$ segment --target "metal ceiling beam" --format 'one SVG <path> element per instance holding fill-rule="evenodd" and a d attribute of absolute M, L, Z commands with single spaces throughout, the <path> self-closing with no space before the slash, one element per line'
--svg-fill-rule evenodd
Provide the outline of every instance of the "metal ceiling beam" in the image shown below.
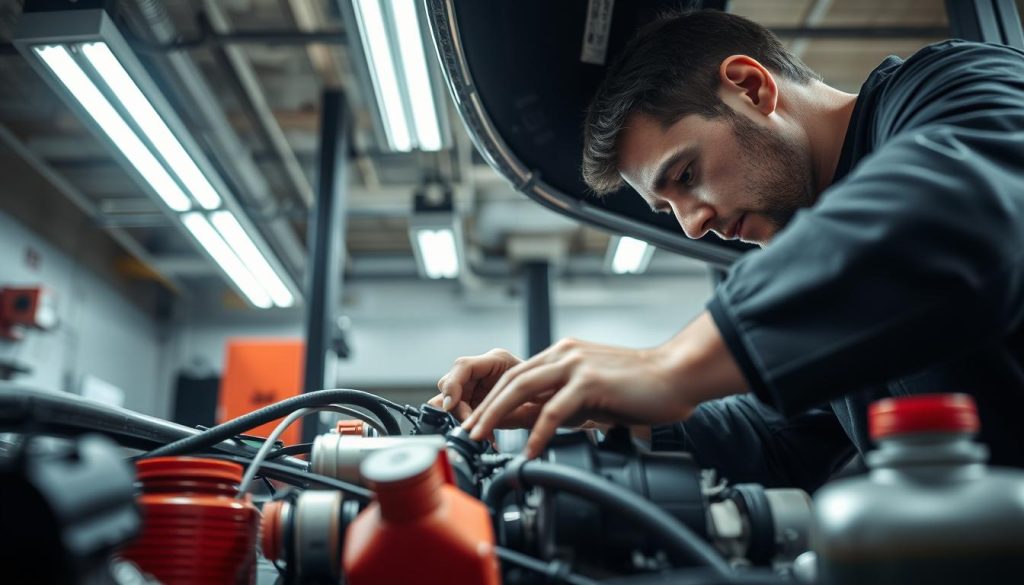
<path fill-rule="evenodd" d="M 306 52 L 312 67 L 319 75 L 325 87 L 331 89 L 338 89 L 344 87 L 344 71 L 336 53 L 322 42 L 301 43 L 306 46 Z M 321 25 L 320 10 L 315 3 L 304 0 L 283 0 L 284 7 L 290 12 L 303 36 L 324 34 L 316 31 Z M 347 35 L 342 31 L 334 33 L 341 44 L 348 43 Z"/>
<path fill-rule="evenodd" d="M 142 50 L 165 52 L 238 45 L 272 45 L 301 46 L 313 44 L 332 45 L 345 45 L 348 41 L 345 31 L 306 31 L 284 30 L 260 30 L 238 31 L 227 33 L 214 31 L 204 26 L 203 33 L 198 38 L 165 43 L 149 43 L 140 39 L 136 42 Z"/>
<path fill-rule="evenodd" d="M 303 169 L 276 119 L 263 91 L 253 66 L 240 48 L 232 46 L 221 47 L 227 64 L 236 77 L 242 91 L 244 100 L 249 106 L 261 131 L 266 137 L 271 147 L 277 155 L 292 188 L 303 203 L 308 207 L 312 206 L 314 199 L 313 189 Z M 214 1 L 206 0 L 204 6 L 211 26 L 217 31 L 222 33 L 229 30 L 230 25 L 221 5 Z"/>
<path fill-rule="evenodd" d="M 7 128 L 0 124 L 0 140 L 57 190 L 76 206 L 88 217 L 102 227 L 106 233 L 128 253 L 161 277 L 173 292 L 180 295 L 185 289 L 174 274 L 160 270 L 158 260 L 136 240 L 121 228 L 113 225 L 103 225 L 103 214 L 86 195 L 81 192 L 45 161 L 34 153 L 16 136 Z"/>
<path fill-rule="evenodd" d="M 254 30 L 228 33 L 214 33 L 195 39 L 163 44 L 150 43 L 137 39 L 135 44 L 140 50 L 166 52 L 236 45 L 284 45 L 288 46 L 331 45 L 345 46 L 350 42 L 345 31 L 298 31 Z M 797 37 L 835 39 L 923 38 L 950 36 L 950 28 L 939 26 L 832 26 L 826 27 L 797 26 L 793 27 L 769 27 L 778 36 L 786 38 Z M 10 43 L 0 43 L 0 55 L 18 53 Z"/>
<path fill-rule="evenodd" d="M 856 40 L 919 38 L 945 38 L 950 36 L 950 28 L 941 26 L 883 26 L 879 27 L 863 26 L 839 26 L 833 27 L 799 26 L 797 27 L 770 27 L 771 31 L 779 37 L 788 38 L 798 37 L 812 39 L 833 39 Z"/>
<path fill-rule="evenodd" d="M 806 10 L 802 19 L 803 28 L 812 29 L 823 21 L 830 9 L 832 5 L 833 0 L 814 0 Z M 792 43 L 789 48 L 790 52 L 797 58 L 802 58 L 811 41 L 807 35 L 799 35 Z"/>
<path fill-rule="evenodd" d="M 1024 33 L 1015 0 L 945 0 L 949 19 L 954 37 L 975 41 L 1003 44 L 1020 49 L 1024 49 Z"/>

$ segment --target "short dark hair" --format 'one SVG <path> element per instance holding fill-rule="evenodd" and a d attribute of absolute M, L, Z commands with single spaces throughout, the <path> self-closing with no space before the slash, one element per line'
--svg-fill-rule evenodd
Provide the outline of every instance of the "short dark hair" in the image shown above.
<path fill-rule="evenodd" d="M 666 128 L 690 113 L 711 119 L 730 112 L 718 96 L 718 65 L 732 54 L 745 54 L 757 60 L 778 76 L 804 84 L 820 77 L 786 49 L 777 37 L 765 27 L 742 17 L 716 10 L 700 10 L 665 15 L 643 27 L 609 68 L 588 109 L 585 123 L 582 171 L 585 182 L 599 196 L 619 189 L 623 184 L 618 170 L 618 137 L 627 120 L 634 112 L 650 115 Z"/>

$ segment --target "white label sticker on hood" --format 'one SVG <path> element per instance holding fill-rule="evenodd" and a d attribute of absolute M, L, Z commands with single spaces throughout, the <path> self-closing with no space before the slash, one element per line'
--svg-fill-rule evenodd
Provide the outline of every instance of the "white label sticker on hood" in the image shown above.
<path fill-rule="evenodd" d="M 614 4 L 614 0 L 588 0 L 587 17 L 582 46 L 581 61 L 585 63 L 604 65 L 606 56 Z"/>

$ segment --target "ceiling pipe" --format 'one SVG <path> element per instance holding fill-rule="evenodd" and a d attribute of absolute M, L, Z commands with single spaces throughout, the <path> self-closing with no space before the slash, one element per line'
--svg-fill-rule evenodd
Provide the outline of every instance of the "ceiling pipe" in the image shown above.
<path fill-rule="evenodd" d="M 317 72 L 323 85 L 328 88 L 349 90 L 345 93 L 350 100 L 349 106 L 355 111 L 366 106 L 362 101 L 362 93 L 353 90 L 353 80 L 339 58 L 335 48 L 323 42 L 312 42 L 306 46 L 306 52 L 313 70 Z M 366 154 L 367 144 L 363 132 L 358 131 L 361 121 L 354 114 L 353 119 L 352 145 L 355 152 L 354 166 L 366 187 L 373 189 L 380 188 L 379 174 L 372 158 Z M 325 36 L 320 30 L 323 26 L 322 10 L 316 3 L 305 0 L 287 0 L 287 6 L 302 35 L 316 36 Z M 346 31 L 337 31 L 331 35 L 332 44 L 347 45 L 349 39 Z"/>
<path fill-rule="evenodd" d="M 829 11 L 832 5 L 833 0 L 814 0 L 805 13 L 802 24 L 804 28 L 811 28 L 823 22 Z M 810 39 L 805 36 L 795 38 L 789 48 L 790 52 L 800 60 L 806 51 L 810 43 Z"/>
<path fill-rule="evenodd" d="M 276 119 L 257 78 L 255 71 L 241 48 L 234 46 L 222 46 L 218 50 L 223 52 L 227 63 L 236 78 L 261 130 L 278 158 L 292 187 L 307 209 L 313 206 L 314 194 L 310 182 Z M 211 26 L 216 33 L 228 33 L 230 26 L 222 7 L 215 1 L 205 0 L 203 4 Z"/>
<path fill-rule="evenodd" d="M 218 99 L 192 59 L 183 51 L 164 53 L 159 63 L 165 64 L 179 81 L 170 85 L 169 90 L 187 104 L 194 119 L 207 131 L 201 134 L 213 147 L 213 155 L 229 179 L 238 189 L 237 195 L 247 204 L 260 209 L 275 208 L 280 205 L 259 166 L 255 164 L 251 150 L 244 145 L 232 127 Z M 259 223 L 271 237 L 267 238 L 296 282 L 303 282 L 306 256 L 305 246 L 287 219 L 278 216 Z M 161 0 L 135 0 L 121 5 L 126 8 L 125 15 L 135 21 L 155 42 L 165 44 L 177 40 L 177 32 Z"/>

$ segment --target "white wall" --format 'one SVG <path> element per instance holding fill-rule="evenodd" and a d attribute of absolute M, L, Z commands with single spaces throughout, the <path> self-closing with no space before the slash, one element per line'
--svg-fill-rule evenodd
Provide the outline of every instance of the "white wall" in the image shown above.
<path fill-rule="evenodd" d="M 351 319 L 350 343 L 354 355 L 339 364 L 337 372 L 338 385 L 350 387 L 379 386 L 432 386 L 458 356 L 482 353 L 494 347 L 504 347 L 521 356 L 524 352 L 525 338 L 522 298 L 509 296 L 506 287 L 464 292 L 453 282 L 389 282 L 346 283 L 344 314 Z M 671 337 L 701 310 L 712 293 L 708 277 L 691 275 L 674 278 L 606 278 L 556 284 L 554 300 L 554 339 L 567 336 L 631 347 L 653 346 Z M 196 315 L 181 327 L 175 336 L 180 364 L 217 371 L 223 368 L 223 344 L 228 336 L 278 337 L 301 337 L 301 313 L 265 313 L 262 323 L 252 322 L 252 311 L 236 317 Z"/>
<path fill-rule="evenodd" d="M 166 330 L 75 259 L 65 255 L 9 217 L 0 212 L 0 285 L 45 285 L 55 292 L 61 325 L 53 332 L 29 331 L 24 341 L 0 343 L 0 358 L 13 358 L 34 368 L 32 374 L 17 380 L 43 389 L 78 391 L 84 375 L 95 376 L 125 390 L 127 408 L 164 417 L 170 416 L 174 377 L 180 369 L 218 374 L 223 368 L 225 340 L 229 337 L 302 337 L 302 310 L 260 312 L 249 310 L 204 309 L 217 303 L 204 303 Z M 400 281 L 346 282 L 344 312 L 351 320 L 349 340 L 354 354 L 337 365 L 338 385 L 353 387 L 431 387 L 456 358 L 501 346 L 523 356 L 525 339 L 522 299 L 511 292 L 514 287 L 494 285 L 467 291 L 454 282 Z M 677 277 L 589 278 L 554 282 L 554 338 L 569 336 L 632 347 L 652 346 L 669 338 L 702 309 L 711 292 L 708 278 L 691 273 Z M 30 267 L 24 258 L 30 247 L 41 255 L 38 267 Z"/>
<path fill-rule="evenodd" d="M 48 332 L 28 331 L 25 339 L 17 342 L 0 341 L 0 359 L 14 359 L 31 367 L 31 375 L 18 377 L 15 381 L 50 391 L 67 390 L 78 393 L 83 376 L 95 376 L 124 390 L 126 408 L 160 416 L 167 416 L 166 389 L 167 364 L 162 361 L 163 340 L 158 324 L 80 263 L 62 253 L 7 215 L 0 213 L 0 286 L 42 285 L 54 291 L 60 323 L 58 329 Z M 25 259 L 29 248 L 39 254 L 39 264 L 34 268 Z"/>

